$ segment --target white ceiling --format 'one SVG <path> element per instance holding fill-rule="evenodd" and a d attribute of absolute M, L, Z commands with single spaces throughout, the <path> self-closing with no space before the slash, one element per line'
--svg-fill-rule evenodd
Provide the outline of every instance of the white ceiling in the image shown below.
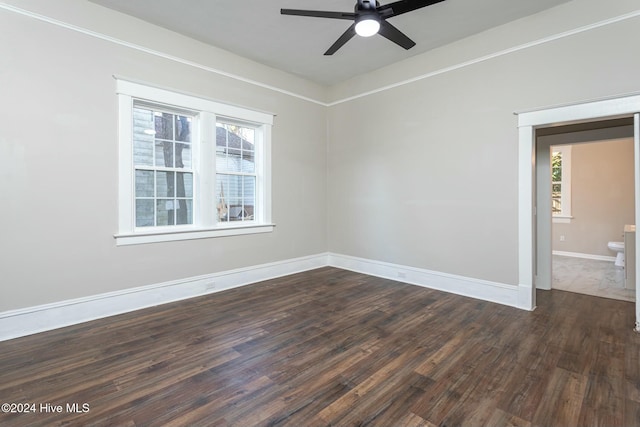
<path fill-rule="evenodd" d="M 418 44 L 407 51 L 378 35 L 368 38 L 355 37 L 332 56 L 322 55 L 350 25 L 351 21 L 280 15 L 280 8 L 307 9 L 352 12 L 356 0 L 91 0 L 94 3 L 116 10 L 278 69 L 327 85 L 335 84 L 360 74 L 368 72 L 494 27 L 569 1 L 565 0 L 449 0 L 389 19 L 391 23 Z M 393 2 L 382 0 L 381 5 Z"/>

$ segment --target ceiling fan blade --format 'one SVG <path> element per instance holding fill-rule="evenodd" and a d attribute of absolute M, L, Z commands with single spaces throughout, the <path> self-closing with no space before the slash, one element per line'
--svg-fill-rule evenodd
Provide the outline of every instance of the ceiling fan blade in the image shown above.
<path fill-rule="evenodd" d="M 356 14 L 354 13 L 343 12 L 321 11 L 309 10 L 287 9 L 281 9 L 281 15 L 291 15 L 313 17 L 338 19 L 355 20 Z"/>
<path fill-rule="evenodd" d="M 403 33 L 391 24 L 384 20 L 382 20 L 380 24 L 379 34 L 407 50 L 413 47 L 416 43 L 409 38 Z"/>
<path fill-rule="evenodd" d="M 412 11 L 441 2 L 446 0 L 400 0 L 395 2 L 387 4 L 377 7 L 377 10 L 381 17 L 385 19 Z"/>
<path fill-rule="evenodd" d="M 323 55 L 332 55 L 339 49 L 347 42 L 356 35 L 355 28 L 355 23 L 353 23 Z"/>

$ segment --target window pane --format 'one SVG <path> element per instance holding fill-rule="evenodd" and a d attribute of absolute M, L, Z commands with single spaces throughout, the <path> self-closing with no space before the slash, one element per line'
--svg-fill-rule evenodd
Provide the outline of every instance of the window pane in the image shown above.
<path fill-rule="evenodd" d="M 176 136 L 175 140 L 180 141 L 187 142 L 191 142 L 191 118 L 186 116 L 176 116 Z"/>
<path fill-rule="evenodd" d="M 143 227 L 154 226 L 154 200 L 144 199 L 137 199 L 136 202 L 136 210 L 135 214 L 136 220 L 136 227 Z"/>
<path fill-rule="evenodd" d="M 134 108 L 133 115 L 133 149 L 134 165 L 153 165 L 153 146 L 154 136 L 153 113 L 151 110 L 140 108 Z"/>
<path fill-rule="evenodd" d="M 226 129 L 223 124 L 217 123 L 216 128 L 216 146 L 224 148 L 227 147 L 227 142 L 228 134 Z"/>
<path fill-rule="evenodd" d="M 175 225 L 175 200 L 160 199 L 156 201 L 156 216 L 157 226 Z"/>
<path fill-rule="evenodd" d="M 157 191 L 156 196 L 159 197 L 167 197 L 171 198 L 175 197 L 175 172 L 167 172 L 157 171 L 156 174 L 156 187 Z"/>
<path fill-rule="evenodd" d="M 169 141 L 157 141 L 155 145 L 155 166 L 162 167 L 174 167 L 174 144 Z"/>
<path fill-rule="evenodd" d="M 135 193 L 136 197 L 154 197 L 154 171 L 136 170 L 135 187 Z"/>
<path fill-rule="evenodd" d="M 183 198 L 193 198 L 193 173 L 186 173 L 178 172 L 176 175 L 176 196 Z"/>
<path fill-rule="evenodd" d="M 241 171 L 245 173 L 254 173 L 255 171 L 255 155 L 254 151 L 243 151 L 242 156 Z"/>
<path fill-rule="evenodd" d="M 226 175 L 228 184 L 228 196 L 229 200 L 234 200 L 234 202 L 241 199 L 242 193 L 242 177 L 233 175 Z"/>
<path fill-rule="evenodd" d="M 553 152 L 551 160 L 552 164 L 552 181 L 557 182 L 562 181 L 562 154 L 559 152 Z"/>
<path fill-rule="evenodd" d="M 243 176 L 243 202 L 245 213 L 244 220 L 254 220 L 255 193 L 256 195 L 256 178 L 252 176 Z"/>
<path fill-rule="evenodd" d="M 191 146 L 188 144 L 175 143 L 175 168 L 185 168 L 190 169 L 192 166 L 192 153 Z"/>
<path fill-rule="evenodd" d="M 231 199 L 229 203 L 229 221 L 242 221 L 243 217 L 243 207 L 240 200 L 235 199 Z"/>
<path fill-rule="evenodd" d="M 228 192 L 229 186 L 228 177 L 225 175 L 219 175 L 219 173 L 216 177 L 217 181 L 216 196 L 216 201 L 217 217 L 218 221 L 228 221 Z"/>
<path fill-rule="evenodd" d="M 174 140 L 173 129 L 173 119 L 174 115 L 169 113 L 154 112 L 155 121 L 155 138 L 158 139 Z"/>
<path fill-rule="evenodd" d="M 226 148 L 218 146 L 216 148 L 216 169 L 218 172 L 222 172 L 227 170 L 227 165 Z"/>
<path fill-rule="evenodd" d="M 134 139 L 133 155 L 134 159 L 134 164 L 142 166 L 153 166 L 153 142 L 147 142 L 142 140 Z"/>
<path fill-rule="evenodd" d="M 193 204 L 191 199 L 181 199 L 176 201 L 177 208 L 176 213 L 176 224 L 180 225 L 189 224 L 193 224 L 193 215 L 192 206 Z"/>
<path fill-rule="evenodd" d="M 234 153 L 229 153 L 227 160 L 228 172 L 239 172 L 242 170 L 242 166 L 241 154 L 238 152 L 232 152 Z"/>

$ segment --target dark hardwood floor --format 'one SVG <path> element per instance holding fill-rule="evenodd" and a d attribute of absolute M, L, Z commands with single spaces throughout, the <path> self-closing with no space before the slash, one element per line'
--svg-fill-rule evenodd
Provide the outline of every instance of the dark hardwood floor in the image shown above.
<path fill-rule="evenodd" d="M 26 413 L 0 413 L 0 426 L 63 425 L 150 426 L 252 426 L 256 425 L 331 426 L 377 425 L 382 426 L 640 426 L 640 336 L 633 332 L 634 304 L 559 291 L 538 292 L 538 310 L 526 311 L 333 268 L 324 268 L 240 288 L 0 343 L 0 403 L 13 403 Z"/>

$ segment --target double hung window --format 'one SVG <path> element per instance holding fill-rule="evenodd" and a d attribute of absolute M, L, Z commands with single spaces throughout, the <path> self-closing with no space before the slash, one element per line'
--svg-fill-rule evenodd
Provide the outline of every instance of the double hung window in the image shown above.
<path fill-rule="evenodd" d="M 120 123 L 119 231 L 116 237 L 118 244 L 132 244 L 267 232 L 273 229 L 270 212 L 270 139 L 272 115 L 127 81 L 117 79 Z"/>

